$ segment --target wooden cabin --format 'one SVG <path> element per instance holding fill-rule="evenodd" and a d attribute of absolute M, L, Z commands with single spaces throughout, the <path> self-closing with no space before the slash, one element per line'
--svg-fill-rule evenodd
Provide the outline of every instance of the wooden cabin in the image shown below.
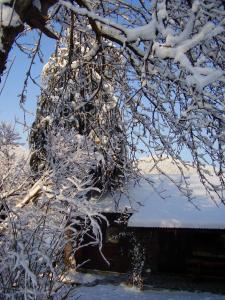
<path fill-rule="evenodd" d="M 79 255 L 78 263 L 88 260 L 82 267 L 89 269 L 112 271 L 122 273 L 132 272 L 133 269 L 138 268 L 140 273 L 146 275 L 163 273 L 189 275 L 205 278 L 225 278 L 225 230 L 221 229 L 206 229 L 184 228 L 133 227 L 129 227 L 126 223 L 120 224 L 116 221 L 125 215 L 111 213 L 104 214 L 110 219 L 110 223 L 109 227 L 104 226 L 103 233 L 103 245 L 102 252 L 110 264 L 109 266 L 99 252 L 98 247 L 89 246 L 82 248 L 82 255 Z"/>
<path fill-rule="evenodd" d="M 98 203 L 100 209 L 110 222 L 108 227 L 103 223 L 102 227 L 103 237 L 103 245 L 102 252 L 110 264 L 108 265 L 99 252 L 97 247 L 86 247 L 82 249 L 78 262 L 89 260 L 83 267 L 90 269 L 113 271 L 124 273 L 136 271 L 148 279 L 148 274 L 177 274 L 214 278 L 225 278 L 225 206 L 219 202 L 214 202 L 207 196 L 196 175 L 192 173 L 191 181 L 193 188 L 193 198 L 191 202 L 185 197 L 180 192 L 167 178 L 150 176 L 155 182 L 155 189 L 144 179 L 137 185 L 130 185 L 126 194 L 120 195 L 115 201 L 115 196 L 107 196 Z M 177 175 L 173 175 L 175 180 Z"/>

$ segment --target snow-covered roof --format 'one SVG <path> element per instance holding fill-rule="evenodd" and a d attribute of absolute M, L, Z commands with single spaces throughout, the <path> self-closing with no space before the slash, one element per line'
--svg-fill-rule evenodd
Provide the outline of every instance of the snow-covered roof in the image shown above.
<path fill-rule="evenodd" d="M 158 171 L 152 171 L 149 175 L 150 165 L 150 160 L 140 162 L 145 179 L 141 179 L 139 183 L 135 185 L 131 183 L 127 188 L 127 192 L 122 194 L 117 194 L 113 196 L 108 196 L 101 201 L 101 209 L 106 212 L 121 212 L 125 211 L 133 213 L 129 220 L 128 227 L 135 227 L 181 228 L 217 229 L 225 229 L 225 206 L 218 201 L 213 201 L 207 193 L 205 189 L 200 182 L 196 172 L 192 167 L 185 171 L 189 183 L 192 190 L 192 200 L 188 201 L 187 197 L 178 189 L 174 183 L 165 176 L 158 173 Z M 167 160 L 161 163 L 161 168 L 174 182 L 179 183 L 180 177 L 176 168 L 170 161 Z M 154 187 L 146 181 L 145 178 L 154 181 Z"/>

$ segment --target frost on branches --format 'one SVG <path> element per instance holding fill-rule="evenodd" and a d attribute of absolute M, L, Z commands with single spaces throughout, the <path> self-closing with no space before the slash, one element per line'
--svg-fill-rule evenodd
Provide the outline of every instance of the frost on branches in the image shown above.
<path fill-rule="evenodd" d="M 60 299 L 67 295 L 71 287 L 63 284 L 65 277 L 69 267 L 78 268 L 74 259 L 74 255 L 79 248 L 85 246 L 84 242 L 80 244 L 77 237 L 81 237 L 88 233 L 90 239 L 89 243 L 98 248 L 101 254 L 102 243 L 101 222 L 108 222 L 105 218 L 95 210 L 91 203 L 87 201 L 87 194 L 98 189 L 90 185 L 90 176 L 85 176 L 85 171 L 92 163 L 88 164 L 89 157 L 84 152 L 82 148 L 72 152 L 67 146 L 72 144 L 73 135 L 69 135 L 63 139 L 63 150 L 62 146 L 62 139 L 56 135 L 53 151 L 58 154 L 58 158 L 64 161 L 55 162 L 55 168 L 45 168 L 38 180 L 29 172 L 28 165 L 21 159 L 17 165 L 14 161 L 14 148 L 17 144 L 18 137 L 10 126 L 3 124 L 0 127 L 0 143 L 1 169 L 4 173 L 0 173 L 1 184 L 0 188 L 1 211 L 0 230 L 1 234 L 0 245 L 0 299 L 47 299 L 51 298 Z"/>
<path fill-rule="evenodd" d="M 0 124 L 0 209 L 1 219 L 5 219 L 10 209 L 12 197 L 20 194 L 23 189 L 27 186 L 26 182 L 28 174 L 28 167 L 26 163 L 26 154 L 19 142 L 20 137 L 15 131 L 12 125 L 2 122 Z"/>
<path fill-rule="evenodd" d="M 127 82 L 129 87 L 122 85 L 125 96 L 121 104 L 122 109 L 126 112 L 127 131 L 129 136 L 130 149 L 139 148 L 151 154 L 156 163 L 164 156 L 169 156 L 175 161 L 185 162 L 187 156 L 197 169 L 201 180 L 209 194 L 214 191 L 223 202 L 225 149 L 224 82 L 224 30 L 224 0 L 188 0 L 184 1 L 176 0 L 141 1 L 137 2 L 123 1 L 97 1 L 91 2 L 84 0 L 71 2 L 60 0 L 60 4 L 75 14 L 76 18 L 75 31 L 84 31 L 94 35 L 100 44 L 104 44 L 105 40 L 110 40 L 123 57 L 123 63 L 126 67 Z M 210 176 L 218 176 L 220 184 L 215 184 L 210 180 Z M 208 176 L 208 165 L 213 166 Z M 65 14 L 63 19 L 65 24 L 68 20 Z"/>

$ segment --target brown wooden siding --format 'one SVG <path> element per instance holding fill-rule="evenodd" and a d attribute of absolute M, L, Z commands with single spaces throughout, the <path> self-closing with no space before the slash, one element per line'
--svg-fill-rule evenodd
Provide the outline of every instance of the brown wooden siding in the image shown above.
<path fill-rule="evenodd" d="M 210 277 L 221 277 L 225 278 L 225 230 L 212 230 L 157 228 L 127 228 L 126 222 L 130 215 L 106 214 L 110 224 L 108 228 L 103 228 L 103 234 L 104 242 L 102 252 L 111 264 L 108 266 L 99 253 L 97 247 L 85 247 L 82 251 L 79 263 L 89 258 L 89 262 L 85 264 L 85 268 L 123 272 L 132 271 L 136 266 L 143 275 L 146 273 L 166 273 L 187 274 L 195 276 Z M 143 267 L 139 260 L 140 256 L 143 261 Z M 139 250 L 139 254 L 134 253 Z"/>

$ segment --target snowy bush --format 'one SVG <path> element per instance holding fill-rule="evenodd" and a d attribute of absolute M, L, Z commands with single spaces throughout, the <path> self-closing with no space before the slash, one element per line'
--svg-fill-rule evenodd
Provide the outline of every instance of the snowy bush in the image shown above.
<path fill-rule="evenodd" d="M 74 257 L 76 250 L 80 246 L 77 242 L 77 236 L 88 231 L 91 243 L 98 246 L 101 253 L 102 241 L 102 235 L 99 223 L 103 218 L 87 200 L 87 195 L 92 190 L 99 190 L 90 185 L 91 177 L 87 175 L 87 153 L 81 149 L 71 153 L 71 145 L 73 141 L 69 135 L 65 140 L 54 135 L 55 141 L 51 151 L 57 154 L 53 169 L 45 170 L 37 181 L 30 177 L 29 171 L 22 176 L 21 164 L 14 164 L 11 173 L 14 179 L 14 188 L 11 192 L 3 177 L 1 199 L 4 204 L 4 217 L 0 224 L 1 237 L 0 242 L 0 298 L 5 299 L 48 299 L 52 297 L 56 299 L 62 299 L 63 295 L 70 289 L 65 287 L 63 283 L 66 273 L 70 267 L 76 268 Z M 83 223 L 82 232 L 78 232 L 76 228 L 81 218 Z M 5 135 L 1 140 L 4 150 L 6 146 Z M 7 142 L 7 147 L 14 146 L 12 142 Z M 6 162 L 12 164 L 8 154 Z M 17 136 L 11 135 L 14 143 Z"/>

